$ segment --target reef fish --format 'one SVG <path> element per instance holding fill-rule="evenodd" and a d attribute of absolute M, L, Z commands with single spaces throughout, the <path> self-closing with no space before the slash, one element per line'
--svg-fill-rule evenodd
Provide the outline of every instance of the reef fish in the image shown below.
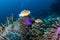
<path fill-rule="evenodd" d="M 42 20 L 40 19 L 35 20 L 36 23 L 42 23 Z"/>
<path fill-rule="evenodd" d="M 30 11 L 26 10 L 22 11 L 19 15 L 19 16 L 24 17 L 29 15 L 30 13 Z"/>

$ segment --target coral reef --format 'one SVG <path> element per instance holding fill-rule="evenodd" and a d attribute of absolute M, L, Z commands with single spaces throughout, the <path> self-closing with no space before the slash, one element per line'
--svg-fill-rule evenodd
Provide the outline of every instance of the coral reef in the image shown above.
<path fill-rule="evenodd" d="M 2 24 L 0 27 L 0 40 L 55 40 L 60 38 L 59 34 L 60 34 L 59 32 L 60 28 L 59 29 L 60 25 L 60 17 L 55 17 L 52 15 L 51 15 L 46 18 L 42 20 L 43 19 L 35 19 L 29 15 L 30 13 L 30 11 L 26 10 L 25 10 L 20 13 L 22 14 L 19 14 L 19 18 L 15 21 L 14 21 L 13 17 L 14 19 L 13 14 L 11 18 L 8 18 L 7 16 L 7 20 L 6 24 Z M 21 17 L 20 18 L 20 16 L 21 16 Z M 57 29 L 58 29 L 58 30 L 57 31 Z"/>

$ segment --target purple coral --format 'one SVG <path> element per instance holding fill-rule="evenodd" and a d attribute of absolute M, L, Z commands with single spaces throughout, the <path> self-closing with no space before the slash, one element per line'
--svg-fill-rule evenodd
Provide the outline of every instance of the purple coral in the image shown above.
<path fill-rule="evenodd" d="M 31 19 L 30 18 L 26 18 L 25 20 L 25 24 L 28 26 L 32 24 L 31 21 Z"/>
<path fill-rule="evenodd" d="M 58 27 L 57 32 L 59 35 L 60 33 L 60 27 Z"/>

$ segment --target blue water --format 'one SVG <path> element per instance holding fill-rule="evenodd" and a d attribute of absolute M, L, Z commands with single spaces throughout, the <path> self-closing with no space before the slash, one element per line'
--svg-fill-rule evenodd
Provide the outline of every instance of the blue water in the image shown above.
<path fill-rule="evenodd" d="M 40 17 L 38 18 L 42 17 L 43 14 L 44 16 L 44 14 L 41 13 L 48 11 L 47 12 L 51 10 L 50 6 L 54 3 L 56 3 L 56 0 L 0 0 L 0 23 L 5 23 L 6 19 L 6 17 L 12 16 L 10 15 L 13 13 L 16 20 L 19 16 L 17 15 L 23 10 L 30 10 L 31 11 L 31 15 L 37 18 Z M 49 14 L 46 13 L 45 14 L 45 16 Z M 37 17 L 37 16 L 38 16 L 39 17 Z"/>

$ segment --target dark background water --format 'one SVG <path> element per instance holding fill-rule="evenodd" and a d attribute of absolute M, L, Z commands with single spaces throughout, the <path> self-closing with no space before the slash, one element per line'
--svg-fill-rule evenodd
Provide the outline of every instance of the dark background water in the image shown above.
<path fill-rule="evenodd" d="M 0 23 L 5 23 L 6 19 L 6 17 L 12 16 L 10 15 L 13 13 L 16 20 L 19 16 L 17 15 L 23 10 L 30 10 L 31 11 L 31 15 L 36 18 L 41 18 L 42 16 L 42 18 L 47 16 L 53 13 L 47 13 L 50 12 L 55 12 L 59 14 L 60 10 L 60 5 L 59 7 L 60 3 L 60 0 L 0 0 Z"/>

